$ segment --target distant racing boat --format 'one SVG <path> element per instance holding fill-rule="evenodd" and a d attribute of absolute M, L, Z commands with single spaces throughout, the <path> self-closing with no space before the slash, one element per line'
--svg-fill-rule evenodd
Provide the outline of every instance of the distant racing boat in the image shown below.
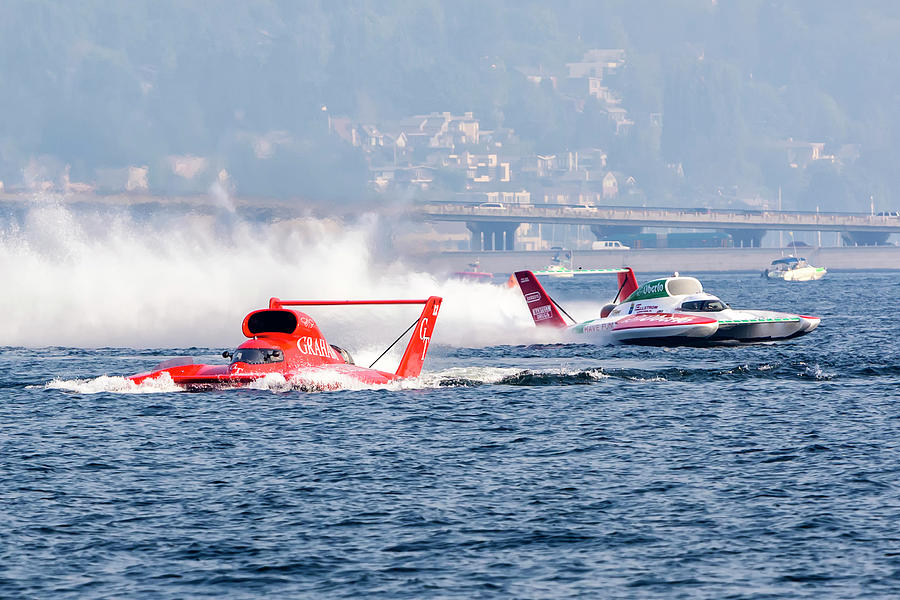
<path fill-rule="evenodd" d="M 619 290 L 613 301 L 603 307 L 598 318 L 582 322 L 567 325 L 559 306 L 547 293 L 532 271 L 519 271 L 514 274 L 536 325 L 557 327 L 589 342 L 603 343 L 614 342 L 653 345 L 678 345 L 723 342 L 753 342 L 788 339 L 809 333 L 819 325 L 820 318 L 765 310 L 734 310 L 715 296 L 704 292 L 701 283 L 693 277 L 674 276 L 650 281 L 639 286 L 631 268 L 605 270 L 618 273 Z"/>
<path fill-rule="evenodd" d="M 458 271 L 451 273 L 451 278 L 464 281 L 472 281 L 491 282 L 494 273 L 480 271 L 480 262 L 477 257 L 473 262 L 468 264 L 469 270 L 467 271 Z"/>

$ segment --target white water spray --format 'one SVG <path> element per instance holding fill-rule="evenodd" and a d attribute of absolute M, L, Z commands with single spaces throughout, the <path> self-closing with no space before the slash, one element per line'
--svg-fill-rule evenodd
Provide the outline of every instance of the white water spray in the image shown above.
<path fill-rule="evenodd" d="M 0 346 L 151 347 L 233 347 L 242 341 L 240 322 L 248 311 L 266 306 L 270 296 L 292 299 L 413 298 L 439 294 L 444 300 L 433 343 L 467 347 L 540 341 L 518 290 L 472 283 L 443 280 L 442 275 L 411 270 L 400 257 L 388 263 L 377 262 L 371 254 L 379 217 L 369 214 L 350 227 L 337 220 L 309 217 L 262 223 L 246 222 L 227 210 L 218 216 L 160 210 L 142 217 L 123 210 L 72 208 L 51 197 L 39 198 L 18 217 L 5 217 L 0 228 Z M 360 364 L 373 357 L 419 316 L 415 307 L 309 308 L 328 339 L 353 351 Z"/>

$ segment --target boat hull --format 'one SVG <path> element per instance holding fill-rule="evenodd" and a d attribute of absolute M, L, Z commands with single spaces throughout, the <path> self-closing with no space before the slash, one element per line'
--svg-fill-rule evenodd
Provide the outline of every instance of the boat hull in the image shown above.
<path fill-rule="evenodd" d="M 744 311 L 739 319 L 719 319 L 701 316 L 671 313 L 632 315 L 617 320 L 601 319 L 573 330 L 591 338 L 595 342 L 618 343 L 634 345 L 669 346 L 687 345 L 691 346 L 736 343 L 750 343 L 790 339 L 804 335 L 815 329 L 820 322 L 820 318 L 765 311 Z"/>
<path fill-rule="evenodd" d="M 820 280 L 827 272 L 826 268 L 808 267 L 802 267 L 797 269 L 785 270 L 772 270 L 767 272 L 767 277 L 770 279 L 797 282 Z"/>
<path fill-rule="evenodd" d="M 237 368 L 233 365 L 216 365 L 190 364 L 156 370 L 127 378 L 136 384 L 163 378 L 170 379 L 175 385 L 194 391 L 215 388 L 226 388 L 241 387 L 249 385 L 273 375 L 280 375 L 294 386 L 313 389 L 339 389 L 359 384 L 366 385 L 384 385 L 403 378 L 395 374 L 348 364 L 338 364 L 309 367 L 301 369 Z"/>

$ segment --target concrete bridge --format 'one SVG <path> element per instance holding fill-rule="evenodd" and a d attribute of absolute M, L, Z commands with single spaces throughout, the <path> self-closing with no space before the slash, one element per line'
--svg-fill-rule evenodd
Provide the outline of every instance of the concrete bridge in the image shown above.
<path fill-rule="evenodd" d="M 515 230 L 522 223 L 589 225 L 599 238 L 606 229 L 618 227 L 654 227 L 720 229 L 730 233 L 738 244 L 757 247 L 766 230 L 814 231 L 838 231 L 849 243 L 862 245 L 882 243 L 893 233 L 900 233 L 900 217 L 896 216 L 853 213 L 773 211 L 751 210 L 573 205 L 537 205 L 523 204 L 430 202 L 417 205 L 412 212 L 425 220 L 465 222 L 473 235 L 473 247 L 488 250 L 514 250 Z M 482 240 L 491 240 L 482 247 Z"/>

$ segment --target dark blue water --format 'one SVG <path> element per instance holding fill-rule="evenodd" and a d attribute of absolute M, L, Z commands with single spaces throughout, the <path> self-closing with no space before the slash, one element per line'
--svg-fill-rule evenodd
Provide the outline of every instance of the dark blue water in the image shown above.
<path fill-rule="evenodd" d="M 782 309 L 823 316 L 822 326 L 811 335 L 781 344 L 681 349 L 568 345 L 435 348 L 420 388 L 310 393 L 298 390 L 243 389 L 200 393 L 121 393 L 114 381 L 94 377 L 133 373 L 183 349 L 2 348 L 0 355 L 0 597 L 63 598 L 307 597 L 442 598 L 894 598 L 900 592 L 900 303 L 900 273 L 832 273 L 819 283 L 771 284 L 749 275 L 702 276 L 705 287 L 737 307 Z M 551 284 L 562 304 L 594 296 L 589 281 Z M 192 350 L 212 362 L 221 349 Z"/>

